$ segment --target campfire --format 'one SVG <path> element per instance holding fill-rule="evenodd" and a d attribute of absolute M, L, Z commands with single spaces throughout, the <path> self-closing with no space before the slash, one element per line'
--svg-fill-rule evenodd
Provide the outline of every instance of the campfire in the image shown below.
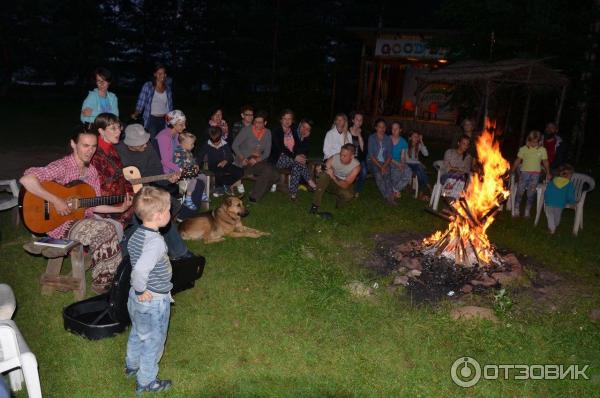
<path fill-rule="evenodd" d="M 428 238 L 424 239 L 422 252 L 427 255 L 440 256 L 453 260 L 456 265 L 467 267 L 486 267 L 493 264 L 500 265 L 501 258 L 490 243 L 486 233 L 502 203 L 508 198 L 509 192 L 504 185 L 504 177 L 509 169 L 509 163 L 501 155 L 498 142 L 494 142 L 495 123 L 486 118 L 484 131 L 478 139 L 476 145 L 481 171 L 472 173 L 467 188 L 458 199 L 447 200 L 450 224 L 445 231 L 438 231 Z"/>

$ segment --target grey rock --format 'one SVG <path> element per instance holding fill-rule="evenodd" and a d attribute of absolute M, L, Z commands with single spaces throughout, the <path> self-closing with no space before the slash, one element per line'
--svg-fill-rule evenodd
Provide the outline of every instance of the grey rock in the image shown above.
<path fill-rule="evenodd" d="M 597 322 L 600 321 L 600 308 L 593 308 L 595 309 L 591 309 L 588 315 L 590 320 L 593 322 Z"/>
<path fill-rule="evenodd" d="M 346 287 L 353 297 L 367 297 L 373 294 L 373 289 L 370 287 L 359 281 L 354 281 L 347 284 Z"/>

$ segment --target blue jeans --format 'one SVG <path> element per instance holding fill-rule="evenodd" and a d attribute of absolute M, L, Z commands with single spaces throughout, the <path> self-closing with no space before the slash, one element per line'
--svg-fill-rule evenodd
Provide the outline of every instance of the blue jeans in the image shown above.
<path fill-rule="evenodd" d="M 160 294 L 154 293 L 151 301 L 139 302 L 133 288 L 131 287 L 127 305 L 132 324 L 127 345 L 126 366 L 130 369 L 137 369 L 137 383 L 142 386 L 147 386 L 157 378 L 158 372 L 158 365 L 163 353 L 169 323 L 170 311 L 170 294 Z"/>
<path fill-rule="evenodd" d="M 391 173 L 389 167 L 389 165 L 386 174 L 382 174 L 379 168 L 373 163 L 369 163 L 371 173 L 374 177 L 378 188 L 384 199 L 388 199 L 392 197 L 393 193 L 392 183 L 391 178 Z"/>
<path fill-rule="evenodd" d="M 367 165 L 365 161 L 363 160 L 364 161 L 360 161 L 361 169 L 361 170 L 357 178 L 357 180 L 355 186 L 355 192 L 359 192 L 358 193 L 362 192 L 368 172 Z"/>
<path fill-rule="evenodd" d="M 426 170 L 424 165 L 420 163 L 407 163 L 407 164 L 415 175 L 416 175 L 418 182 L 420 191 L 423 192 L 425 191 L 428 185 L 428 178 Z"/>
<path fill-rule="evenodd" d="M 402 170 L 393 164 L 391 164 L 390 167 L 391 179 L 392 187 L 394 192 L 400 192 L 410 183 L 412 176 L 412 170 L 408 167 L 404 167 Z"/>

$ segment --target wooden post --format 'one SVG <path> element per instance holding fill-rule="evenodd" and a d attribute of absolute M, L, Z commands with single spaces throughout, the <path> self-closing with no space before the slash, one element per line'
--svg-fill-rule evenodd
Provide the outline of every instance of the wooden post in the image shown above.
<path fill-rule="evenodd" d="M 523 118 L 522 120 L 520 137 L 518 146 L 521 146 L 524 141 L 525 137 L 526 130 L 528 118 L 530 104 L 531 98 L 531 86 L 530 88 L 529 83 L 531 76 L 533 67 L 533 63 L 531 63 L 528 72 L 527 78 L 525 84 L 527 88 L 527 94 L 526 101 Z"/>
<path fill-rule="evenodd" d="M 508 108 L 505 119 L 504 128 L 502 131 L 503 135 L 507 134 L 509 126 L 510 121 L 510 117 L 512 112 L 513 103 L 515 90 L 514 87 L 511 90 L 511 91 Z"/>
<path fill-rule="evenodd" d="M 71 270 L 71 274 L 74 279 L 78 281 L 78 288 L 74 292 L 75 300 L 79 301 L 85 297 L 86 289 L 85 267 L 84 252 L 83 245 L 79 245 L 72 249 L 70 253 L 72 272 Z"/>
<path fill-rule="evenodd" d="M 559 126 L 563 107 L 566 94 L 567 85 L 565 83 L 562 88 L 558 107 L 554 122 L 557 127 Z"/>
<path fill-rule="evenodd" d="M 379 106 L 379 99 L 381 88 L 382 81 L 381 83 L 383 65 L 382 63 L 378 63 L 378 68 L 376 86 L 375 94 L 373 102 L 372 116 L 373 118 L 377 117 L 377 113 Z"/>
<path fill-rule="evenodd" d="M 531 88 L 527 86 L 527 94 L 522 121 L 521 127 L 521 131 L 518 145 L 521 146 L 524 141 L 525 137 L 529 111 L 531 98 Z"/>
<path fill-rule="evenodd" d="M 364 76 L 365 72 L 365 60 L 364 58 L 366 53 L 365 44 L 363 44 L 362 48 L 360 65 L 359 78 L 359 83 L 357 93 L 357 98 L 355 108 L 358 109 L 362 109 L 363 98 L 364 94 L 363 89 L 367 78 L 368 77 Z"/>
<path fill-rule="evenodd" d="M 427 85 L 428 84 L 421 82 L 423 81 L 418 81 L 417 86 L 417 90 L 415 98 L 414 111 L 414 121 L 416 122 L 418 118 L 418 114 L 419 106 L 422 96 L 422 92 Z"/>

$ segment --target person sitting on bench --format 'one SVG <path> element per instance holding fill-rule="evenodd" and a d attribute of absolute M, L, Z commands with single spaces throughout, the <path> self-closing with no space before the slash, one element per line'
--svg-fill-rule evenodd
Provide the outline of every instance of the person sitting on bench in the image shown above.
<path fill-rule="evenodd" d="M 272 185 L 278 182 L 279 178 L 279 173 L 268 161 L 271 151 L 272 138 L 270 130 L 266 128 L 267 121 L 265 112 L 259 111 L 256 115 L 251 126 L 244 127 L 236 137 L 232 147 L 236 155 L 235 165 L 243 168 L 246 175 L 252 175 L 257 178 L 249 197 L 249 201 L 254 203 L 258 201 L 265 195 Z"/>
<path fill-rule="evenodd" d="M 309 147 L 308 140 L 311 128 L 310 123 L 305 119 L 300 123 L 297 130 L 293 128 L 294 115 L 293 111 L 288 108 L 281 112 L 280 125 L 273 131 L 270 161 L 279 169 L 286 169 L 290 171 L 289 194 L 291 201 L 296 200 L 299 185 L 302 180 L 306 181 L 312 190 L 316 189 L 316 184 L 312 178 L 307 165 L 307 156 Z"/>
<path fill-rule="evenodd" d="M 122 256 L 119 240 L 114 225 L 108 221 L 94 216 L 95 213 L 123 213 L 131 207 L 132 201 L 131 197 L 127 196 L 125 201 L 118 206 L 102 205 L 86 209 L 85 218 L 77 221 L 72 220 L 67 221 L 47 234 L 53 238 L 66 238 L 78 241 L 83 245 L 87 246 L 92 259 L 91 269 L 92 275 L 92 289 L 99 294 L 105 292 L 110 286 L 118 266 L 121 262 Z M 97 170 L 90 162 L 96 151 L 98 143 L 98 131 L 94 129 L 86 129 L 82 126 L 76 130 L 70 141 L 72 154 L 51 163 L 44 167 L 33 167 L 26 170 L 20 182 L 29 192 L 45 200 L 54 207 L 59 215 L 66 216 L 72 211 L 65 199 L 52 194 L 42 186 L 41 182 L 52 181 L 64 185 L 79 180 L 88 184 L 93 188 L 97 196 L 101 196 L 102 192 Z"/>

